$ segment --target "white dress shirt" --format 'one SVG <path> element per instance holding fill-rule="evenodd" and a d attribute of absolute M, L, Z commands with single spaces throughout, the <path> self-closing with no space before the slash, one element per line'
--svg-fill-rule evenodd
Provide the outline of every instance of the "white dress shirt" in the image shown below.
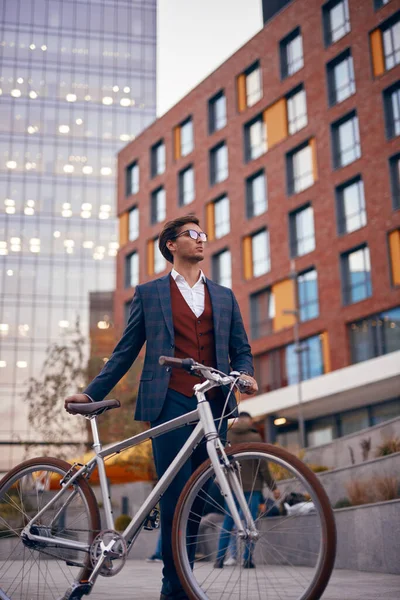
<path fill-rule="evenodd" d="M 186 302 L 194 314 L 198 317 L 204 312 L 205 304 L 205 290 L 204 285 L 206 281 L 204 273 L 200 269 L 200 275 L 198 280 L 193 287 L 189 285 L 183 276 L 178 273 L 175 269 L 172 269 L 171 274 L 176 283 Z"/>

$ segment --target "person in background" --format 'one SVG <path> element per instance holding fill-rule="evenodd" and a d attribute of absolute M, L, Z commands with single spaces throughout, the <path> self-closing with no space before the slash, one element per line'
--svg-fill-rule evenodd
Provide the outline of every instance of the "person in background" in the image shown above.
<path fill-rule="evenodd" d="M 254 469 L 253 460 L 249 460 L 241 462 L 241 476 L 245 498 L 249 506 L 253 519 L 256 519 L 259 509 L 259 505 L 263 503 L 262 490 L 265 484 L 272 490 L 275 498 L 279 498 L 280 493 L 272 476 L 266 464 L 261 464 Z M 228 432 L 228 441 L 234 444 L 245 442 L 263 442 L 261 436 L 255 428 L 251 415 L 247 412 L 242 411 L 236 421 Z M 219 539 L 217 555 L 214 568 L 223 568 L 225 556 L 230 542 L 231 533 L 234 525 L 233 517 L 227 512 L 223 522 Z M 246 544 L 243 559 L 243 568 L 250 569 L 256 568 L 252 557 L 253 547 L 253 543 Z M 234 564 L 235 556 L 233 556 L 233 560 L 227 564 Z M 258 473 L 254 483 L 254 472 Z"/>

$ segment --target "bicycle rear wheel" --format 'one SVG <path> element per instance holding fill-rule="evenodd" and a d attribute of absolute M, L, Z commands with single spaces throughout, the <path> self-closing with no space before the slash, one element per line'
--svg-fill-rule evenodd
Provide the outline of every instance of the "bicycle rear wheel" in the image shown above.
<path fill-rule="evenodd" d="M 0 482 L 0 599 L 4 595 L 11 600 L 52 600 L 62 598 L 73 582 L 85 580 L 92 571 L 88 552 L 58 546 L 51 542 L 56 537 L 63 540 L 81 542 L 89 546 L 100 529 L 100 515 L 95 497 L 87 481 L 81 478 L 75 481 L 57 501 L 39 517 L 38 521 L 31 528 L 32 533 L 49 539 L 48 543 L 22 539 L 21 533 L 27 524 L 50 500 L 60 489 L 60 480 L 69 470 L 71 466 L 63 460 L 45 457 L 27 460 L 10 471 Z"/>
<path fill-rule="evenodd" d="M 236 554 L 228 562 L 232 566 L 223 566 L 223 560 L 227 558 L 228 537 L 233 524 L 219 491 L 214 469 L 209 460 L 203 463 L 190 478 L 180 496 L 174 518 L 172 543 L 177 571 L 186 592 L 191 600 L 218 600 L 222 599 L 243 600 L 318 600 L 325 589 L 333 568 L 336 549 L 336 531 L 332 509 L 325 492 L 315 475 L 298 459 L 283 449 L 264 443 L 246 443 L 233 446 L 226 451 L 242 485 L 249 506 L 253 508 L 259 538 L 255 543 L 241 539 L 234 533 L 230 536 L 236 543 Z M 280 501 L 274 500 L 271 491 L 264 488 L 269 498 L 257 508 L 260 491 L 260 473 L 265 472 L 267 467 L 280 492 Z"/>

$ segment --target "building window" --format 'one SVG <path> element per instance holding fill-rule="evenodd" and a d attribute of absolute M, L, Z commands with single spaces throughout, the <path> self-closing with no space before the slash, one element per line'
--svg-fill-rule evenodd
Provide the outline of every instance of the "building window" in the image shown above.
<path fill-rule="evenodd" d="M 281 75 L 282 79 L 292 75 L 303 67 L 304 63 L 303 58 L 303 52 L 302 37 L 300 28 L 297 28 L 280 42 Z"/>
<path fill-rule="evenodd" d="M 292 92 L 287 96 L 287 98 L 288 131 L 290 135 L 295 133 L 306 126 L 308 121 L 307 119 L 306 93 L 302 86 L 301 86 Z"/>
<path fill-rule="evenodd" d="M 127 196 L 135 194 L 139 191 L 139 164 L 136 161 L 127 168 L 126 191 Z"/>
<path fill-rule="evenodd" d="M 193 131 L 193 123 L 191 117 L 189 117 L 177 128 L 178 134 L 178 152 L 176 158 L 180 158 L 189 154 L 193 151 L 194 144 Z"/>
<path fill-rule="evenodd" d="M 210 150 L 210 181 L 211 185 L 224 181 L 228 176 L 228 151 L 226 143 L 222 143 Z"/>
<path fill-rule="evenodd" d="M 343 167 L 351 163 L 360 158 L 361 154 L 360 137 L 359 133 L 358 118 L 355 112 L 354 112 L 331 125 L 332 127 L 333 163 L 335 168 Z"/>
<path fill-rule="evenodd" d="M 261 115 L 251 122 L 245 125 L 245 160 L 248 161 L 256 159 L 267 151 L 267 135 L 265 123 Z"/>
<path fill-rule="evenodd" d="M 386 127 L 386 134 L 388 139 L 390 139 L 400 135 L 400 82 L 398 82 L 388 89 L 384 91 L 384 103 Z"/>
<path fill-rule="evenodd" d="M 346 234 L 365 226 L 367 221 L 365 203 L 363 182 L 360 176 L 343 184 L 336 189 L 338 228 L 339 234 Z"/>
<path fill-rule="evenodd" d="M 151 147 L 151 177 L 154 177 L 165 172 L 166 159 L 165 145 L 164 141 L 161 141 Z"/>
<path fill-rule="evenodd" d="M 398 155 L 391 157 L 389 162 L 390 168 L 391 183 L 392 195 L 392 202 L 394 210 L 400 209 L 400 153 Z"/>
<path fill-rule="evenodd" d="M 180 172 L 178 177 L 179 181 L 179 203 L 181 206 L 189 204 L 195 199 L 194 169 L 190 166 Z"/>
<path fill-rule="evenodd" d="M 138 252 L 134 252 L 126 257 L 126 277 L 125 284 L 127 288 L 132 287 L 136 287 L 139 282 L 139 256 Z"/>
<path fill-rule="evenodd" d="M 324 373 L 324 365 L 322 345 L 320 335 L 316 335 L 303 340 L 300 343 L 302 350 L 300 354 L 301 364 L 301 378 L 298 367 L 298 361 L 296 349 L 296 344 L 291 344 L 286 347 L 286 372 L 288 385 L 290 385 L 316 377 Z"/>
<path fill-rule="evenodd" d="M 139 235 L 139 211 L 138 207 L 133 207 L 129 212 L 129 241 L 133 241 L 137 239 Z"/>
<path fill-rule="evenodd" d="M 227 196 L 222 197 L 213 203 L 214 209 L 214 235 L 217 240 L 230 232 L 230 213 L 229 200 Z"/>
<path fill-rule="evenodd" d="M 313 251 L 315 248 L 315 242 L 314 225 L 313 210 L 312 206 L 308 205 L 289 214 L 290 238 L 290 248 L 292 257 L 301 256 Z"/>
<path fill-rule="evenodd" d="M 226 98 L 223 90 L 215 96 L 209 100 L 209 133 L 211 134 L 225 127 L 226 123 Z"/>
<path fill-rule="evenodd" d="M 251 236 L 252 263 L 252 271 L 253 277 L 258 277 L 270 271 L 270 255 L 269 234 L 268 230 L 265 229 Z"/>
<path fill-rule="evenodd" d="M 153 241 L 153 245 L 154 267 L 154 274 L 156 274 L 160 273 L 165 270 L 167 263 L 159 248 L 159 242 L 158 238 L 154 240 Z"/>
<path fill-rule="evenodd" d="M 323 6 L 323 20 L 325 45 L 328 46 L 336 42 L 349 32 L 350 32 L 350 18 L 349 13 L 348 0 L 331 0 Z"/>
<path fill-rule="evenodd" d="M 288 190 L 289 195 L 301 192 L 314 184 L 314 162 L 313 149 L 311 143 L 306 143 L 287 154 L 287 168 Z"/>
<path fill-rule="evenodd" d="M 375 10 L 377 10 L 390 2 L 392 0 L 374 0 Z"/>
<path fill-rule="evenodd" d="M 349 332 L 352 363 L 357 363 L 396 351 L 400 350 L 400 306 L 396 308 L 376 314 L 354 322 L 349 325 Z"/>
<path fill-rule="evenodd" d="M 228 288 L 232 288 L 231 263 L 231 255 L 230 250 L 226 249 L 212 257 L 212 273 L 213 281 Z"/>
<path fill-rule="evenodd" d="M 394 18 L 394 20 L 390 20 L 388 24 L 382 31 L 383 41 L 383 49 L 385 60 L 385 66 L 386 70 L 390 70 L 398 64 L 400 63 L 400 16 L 398 13 Z"/>
<path fill-rule="evenodd" d="M 342 254 L 341 258 L 342 276 L 342 288 L 344 304 L 348 305 L 362 300 L 372 295 L 370 258 L 369 249 L 366 245 Z"/>
<path fill-rule="evenodd" d="M 274 295 L 269 288 L 250 295 L 251 334 L 252 339 L 258 339 L 271 334 L 273 331 L 273 320 L 275 316 L 275 306 Z"/>
<path fill-rule="evenodd" d="M 316 269 L 312 269 L 298 275 L 297 281 L 298 308 L 300 321 L 304 322 L 315 318 L 319 316 L 319 307 L 318 288 L 317 273 Z"/>
<path fill-rule="evenodd" d="M 327 64 L 327 74 L 328 86 L 329 102 L 330 106 L 340 103 L 356 92 L 353 62 L 350 48 L 343 53 Z"/>
<path fill-rule="evenodd" d="M 155 224 L 164 220 L 166 216 L 166 197 L 165 188 L 161 187 L 151 193 L 151 224 Z"/>
<path fill-rule="evenodd" d="M 246 181 L 246 206 L 247 218 L 251 218 L 259 215 L 265 212 L 268 209 L 266 180 L 264 171 L 261 171 L 249 177 Z"/>
<path fill-rule="evenodd" d="M 262 98 L 262 94 L 261 70 L 258 62 L 245 72 L 246 105 L 247 107 L 251 107 L 255 104 Z"/>

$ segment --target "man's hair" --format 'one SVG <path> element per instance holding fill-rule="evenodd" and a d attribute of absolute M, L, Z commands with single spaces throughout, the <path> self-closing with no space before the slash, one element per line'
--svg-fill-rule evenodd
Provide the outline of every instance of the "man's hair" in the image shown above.
<path fill-rule="evenodd" d="M 178 234 L 181 227 L 189 223 L 194 223 L 199 226 L 199 219 L 193 214 L 188 214 L 188 215 L 181 217 L 175 219 L 166 223 L 159 237 L 159 248 L 161 253 L 165 259 L 169 262 L 173 264 L 173 256 L 167 247 L 167 241 L 174 239 L 177 234 Z"/>
<path fill-rule="evenodd" d="M 239 418 L 241 417 L 245 417 L 252 418 L 250 414 L 251 413 L 249 413 L 245 411 L 241 411 L 239 414 Z"/>

